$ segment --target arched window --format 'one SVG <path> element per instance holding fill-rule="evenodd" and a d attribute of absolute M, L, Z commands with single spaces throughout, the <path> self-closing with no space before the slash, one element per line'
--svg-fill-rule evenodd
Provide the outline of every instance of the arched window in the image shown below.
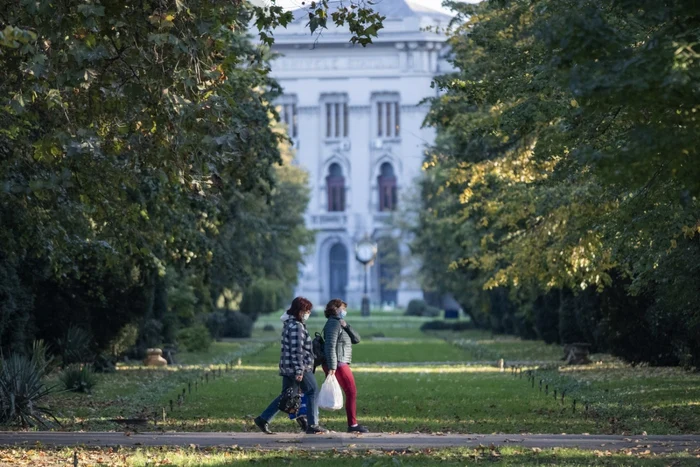
<path fill-rule="evenodd" d="M 392 211 L 396 210 L 397 204 L 397 195 L 396 178 L 393 167 L 390 163 L 386 162 L 380 166 L 380 174 L 378 178 L 379 196 L 379 211 Z"/>
<path fill-rule="evenodd" d="M 329 172 L 326 180 L 328 203 L 328 211 L 333 212 L 341 212 L 345 210 L 345 180 L 343 175 L 341 165 L 334 163 L 329 166 Z"/>

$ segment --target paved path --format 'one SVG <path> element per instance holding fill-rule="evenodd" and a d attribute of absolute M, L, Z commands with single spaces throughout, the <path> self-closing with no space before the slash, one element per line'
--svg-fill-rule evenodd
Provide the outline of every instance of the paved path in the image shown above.
<path fill-rule="evenodd" d="M 328 450 L 333 449 L 380 449 L 391 450 L 433 448 L 495 446 L 521 446 L 531 448 L 575 447 L 586 449 L 608 450 L 633 449 L 642 451 L 649 450 L 653 452 L 672 452 L 689 451 L 700 455 L 700 435 L 660 436 L 567 435 L 544 434 L 530 435 L 507 434 L 497 435 L 463 434 L 429 435 L 423 434 L 371 434 L 357 435 L 342 433 L 331 433 L 323 435 L 309 435 L 289 433 L 274 434 L 221 432 L 162 433 L 152 432 L 133 434 L 117 432 L 0 432 L 0 446 L 41 444 L 55 446 L 186 446 L 195 445 L 201 447 L 224 446 L 236 446 L 248 448 L 281 449 L 291 446 L 304 449 Z"/>

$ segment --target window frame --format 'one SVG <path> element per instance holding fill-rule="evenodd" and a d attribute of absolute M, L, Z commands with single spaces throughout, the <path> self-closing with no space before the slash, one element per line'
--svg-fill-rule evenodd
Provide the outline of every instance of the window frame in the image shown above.
<path fill-rule="evenodd" d="M 347 94 L 328 94 L 322 95 L 321 101 L 323 122 L 322 129 L 323 139 L 326 141 L 340 141 L 349 138 L 349 119 L 349 104 Z"/>
<path fill-rule="evenodd" d="M 397 140 L 401 138 L 401 105 L 399 93 L 378 93 L 373 95 L 372 100 L 372 133 L 374 138 L 385 140 Z"/>
<path fill-rule="evenodd" d="M 393 212 L 397 210 L 398 204 L 398 199 L 397 178 L 395 172 L 394 165 L 390 162 L 384 162 L 380 167 L 380 172 L 377 178 L 378 202 L 378 212 Z M 381 167 L 385 164 L 390 164 L 392 171 L 392 175 L 385 175 L 381 173 Z"/>
<path fill-rule="evenodd" d="M 328 166 L 327 174 L 325 179 L 326 183 L 326 193 L 327 201 L 326 212 L 345 212 L 347 207 L 346 204 L 346 179 L 343 173 L 341 165 L 335 162 Z M 336 164 L 340 169 L 340 174 L 331 174 L 331 168 Z"/>

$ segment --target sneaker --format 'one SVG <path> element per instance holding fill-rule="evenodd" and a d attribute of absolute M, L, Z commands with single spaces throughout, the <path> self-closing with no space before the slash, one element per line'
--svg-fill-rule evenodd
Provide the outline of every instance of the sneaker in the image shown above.
<path fill-rule="evenodd" d="M 366 427 L 358 424 L 358 425 L 348 427 L 348 432 L 351 433 L 368 433 L 369 431 Z"/>
<path fill-rule="evenodd" d="M 310 425 L 306 430 L 306 434 L 321 434 L 326 433 L 329 431 L 319 425 Z"/>
<path fill-rule="evenodd" d="M 300 416 L 295 419 L 302 431 L 306 432 L 308 429 L 308 422 L 306 417 L 304 416 Z"/>
<path fill-rule="evenodd" d="M 269 427 L 269 423 L 260 417 L 255 417 L 254 422 L 263 433 L 269 434 L 273 434 Z"/>

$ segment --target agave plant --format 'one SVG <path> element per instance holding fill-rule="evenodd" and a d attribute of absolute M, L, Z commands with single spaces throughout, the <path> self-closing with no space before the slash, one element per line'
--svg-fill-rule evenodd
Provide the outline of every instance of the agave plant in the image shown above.
<path fill-rule="evenodd" d="M 42 340 L 34 340 L 31 351 L 31 360 L 39 369 L 43 370 L 42 376 L 45 376 L 52 371 L 55 359 L 49 355 L 49 346 Z"/>
<path fill-rule="evenodd" d="M 63 338 L 57 340 L 57 345 L 62 357 L 62 365 L 64 368 L 69 365 L 75 363 L 83 363 L 92 360 L 91 348 L 93 340 L 91 334 L 87 331 L 75 325 L 71 325 Z"/>
<path fill-rule="evenodd" d="M 0 423 L 7 424 L 19 423 L 23 426 L 40 426 L 48 429 L 52 424 L 52 420 L 58 422 L 48 408 L 40 405 L 42 399 L 55 391 L 55 387 L 46 387 L 42 380 L 46 369 L 34 360 L 18 354 L 12 354 L 2 362 L 0 370 Z"/>
<path fill-rule="evenodd" d="M 84 365 L 74 364 L 65 369 L 61 376 L 61 380 L 67 390 L 75 392 L 91 393 L 92 389 L 97 383 L 97 377 L 92 366 L 93 365 Z"/>

